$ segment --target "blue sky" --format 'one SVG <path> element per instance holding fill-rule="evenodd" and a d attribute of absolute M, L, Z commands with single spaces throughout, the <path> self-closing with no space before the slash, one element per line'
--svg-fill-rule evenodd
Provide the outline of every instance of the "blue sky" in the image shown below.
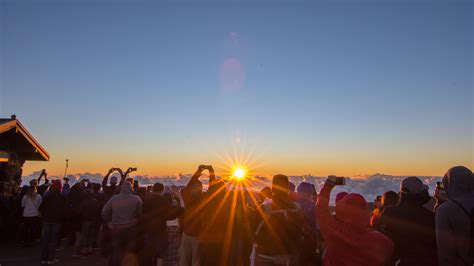
<path fill-rule="evenodd" d="M 233 147 L 252 161 L 259 161 L 257 172 L 299 174 L 303 173 L 352 175 L 382 172 L 393 174 L 442 174 L 451 165 L 464 164 L 473 168 L 473 3 L 469 1 L 355 1 L 327 2 L 255 1 L 218 3 L 214 2 L 177 2 L 77 1 L 68 3 L 56 1 L 5 1 L 1 7 L 1 89 L 0 114 L 5 117 L 14 112 L 51 153 L 51 163 L 28 163 L 27 171 L 46 167 L 58 173 L 67 157 L 74 171 L 104 171 L 115 164 L 135 164 L 146 174 L 169 174 L 192 171 L 198 163 L 220 163 L 217 154 L 234 153 Z M 238 85 L 221 84 L 222 75 L 237 80 Z M 225 74 L 226 62 L 231 64 Z"/>

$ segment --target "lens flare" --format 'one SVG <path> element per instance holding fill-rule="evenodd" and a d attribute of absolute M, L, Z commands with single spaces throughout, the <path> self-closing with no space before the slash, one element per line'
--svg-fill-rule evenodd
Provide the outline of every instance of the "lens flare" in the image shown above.
<path fill-rule="evenodd" d="M 234 169 L 233 173 L 233 177 L 237 179 L 243 179 L 246 175 L 246 171 L 242 168 L 237 168 L 235 169 Z"/>

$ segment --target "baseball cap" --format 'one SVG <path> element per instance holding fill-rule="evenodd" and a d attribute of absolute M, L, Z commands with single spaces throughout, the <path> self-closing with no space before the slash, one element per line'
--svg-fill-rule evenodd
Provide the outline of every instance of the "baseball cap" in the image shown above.
<path fill-rule="evenodd" d="M 429 187 L 422 182 L 418 177 L 413 176 L 403 179 L 400 186 L 400 191 L 403 192 L 410 194 L 417 194 L 421 192 L 429 189 Z"/>

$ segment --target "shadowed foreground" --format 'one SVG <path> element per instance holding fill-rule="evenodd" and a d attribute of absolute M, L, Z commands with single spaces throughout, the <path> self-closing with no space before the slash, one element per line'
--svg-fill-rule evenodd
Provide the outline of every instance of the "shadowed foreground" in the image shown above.
<path fill-rule="evenodd" d="M 33 265 L 39 265 L 40 257 L 40 247 L 39 243 L 36 247 L 24 248 L 18 244 L 18 242 L 12 241 L 7 243 L 3 242 L 0 242 L 0 266 L 13 266 L 22 265 L 26 266 Z M 72 257 L 72 247 L 68 246 L 63 249 L 56 252 L 57 257 L 60 262 L 54 265 L 86 265 L 90 266 L 101 265 L 106 265 L 106 260 L 97 253 L 100 251 L 96 251 L 94 255 L 89 256 L 86 258 L 76 257 Z"/>

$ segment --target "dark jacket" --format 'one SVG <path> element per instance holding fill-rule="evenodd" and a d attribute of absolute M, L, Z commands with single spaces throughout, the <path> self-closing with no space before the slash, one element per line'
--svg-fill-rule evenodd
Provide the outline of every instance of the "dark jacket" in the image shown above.
<path fill-rule="evenodd" d="M 76 214 L 78 214 L 80 205 L 81 205 L 82 201 L 86 199 L 87 195 L 82 184 L 81 183 L 77 183 L 73 186 L 72 186 L 68 195 L 69 202 L 73 211 Z"/>
<path fill-rule="evenodd" d="M 61 195 L 59 191 L 51 190 L 44 194 L 43 200 L 39 208 L 40 213 L 42 218 L 44 222 L 61 224 L 64 220 L 67 206 L 67 201 L 65 197 Z"/>
<path fill-rule="evenodd" d="M 469 212 L 474 209 L 474 177 L 469 169 L 462 167 L 452 167 L 446 174 L 443 179 L 445 190 L 449 199 L 436 209 L 436 227 L 439 265 L 443 266 L 454 265 L 474 265 L 474 257 L 469 256 L 470 242 L 470 229 L 470 215 L 465 211 Z"/>
<path fill-rule="evenodd" d="M 435 214 L 422 206 L 430 199 L 428 192 L 425 191 L 419 194 L 413 195 L 405 193 L 401 193 L 400 201 L 398 205 L 394 207 L 389 207 L 385 209 L 381 216 L 379 224 L 380 230 L 394 241 L 395 247 L 394 262 L 400 259 L 399 266 L 408 265 L 416 266 L 421 265 L 437 265 L 436 239 L 435 232 Z"/>
<path fill-rule="evenodd" d="M 200 231 L 201 229 L 200 212 L 202 209 L 201 204 L 203 197 L 202 195 L 192 195 L 191 188 L 187 187 L 183 188 L 181 192 L 183 201 L 184 201 L 185 210 L 181 218 L 181 224 L 183 231 L 186 235 L 195 237 L 199 236 Z"/>
<path fill-rule="evenodd" d="M 143 208 L 143 212 L 140 218 L 140 223 L 143 229 L 147 232 L 151 233 L 158 234 L 166 232 L 167 227 L 166 220 L 173 220 L 183 213 L 183 207 L 173 206 L 171 200 L 167 199 L 160 195 L 156 193 L 150 193 L 150 196 L 144 201 Z"/>
<path fill-rule="evenodd" d="M 101 212 L 102 206 L 100 202 L 95 198 L 92 195 L 87 198 L 80 203 L 78 214 L 82 221 L 95 222 L 100 222 L 101 220 Z"/>

